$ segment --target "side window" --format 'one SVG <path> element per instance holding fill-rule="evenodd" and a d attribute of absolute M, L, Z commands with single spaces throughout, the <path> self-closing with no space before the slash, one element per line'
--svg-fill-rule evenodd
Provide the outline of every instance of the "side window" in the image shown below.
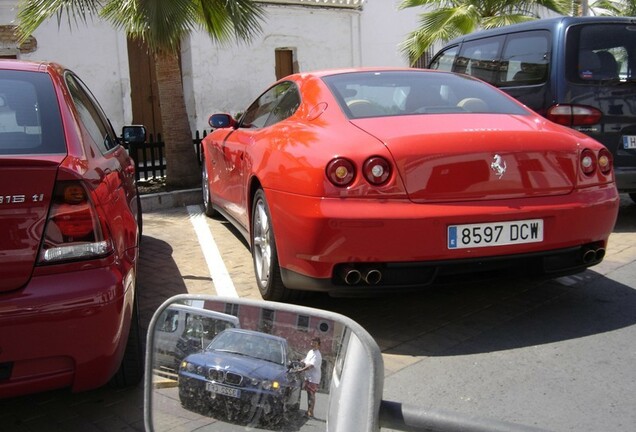
<path fill-rule="evenodd" d="M 498 36 L 464 43 L 462 47 L 454 69 L 455 72 L 465 73 L 495 85 L 498 83 L 500 66 L 499 57 L 504 38 L 503 36 Z"/>
<path fill-rule="evenodd" d="M 179 315 L 178 311 L 170 310 L 165 310 L 162 314 L 158 321 L 158 326 L 160 331 L 172 333 L 176 331 L 178 327 L 178 323 Z"/>
<path fill-rule="evenodd" d="M 283 82 L 269 89 L 256 100 L 247 110 L 241 120 L 241 127 L 253 129 L 271 125 L 286 118 L 294 112 L 300 103 L 300 101 L 297 90 L 293 83 L 289 82 Z M 287 94 L 290 89 L 292 94 L 286 99 Z M 276 108 L 280 105 L 280 109 Z"/>
<path fill-rule="evenodd" d="M 429 65 L 429 68 L 432 69 L 444 71 L 452 71 L 453 65 L 457 56 L 459 48 L 457 45 L 438 54 Z"/>
<path fill-rule="evenodd" d="M 502 56 L 500 83 L 501 86 L 511 86 L 541 84 L 547 80 L 550 56 L 550 33 L 547 31 L 534 31 L 530 32 L 508 35 Z"/>
<path fill-rule="evenodd" d="M 104 154 L 117 145 L 117 141 L 103 112 L 86 87 L 77 77 L 69 73 L 66 76 L 66 81 L 69 91 L 79 115 L 82 123 L 89 133 L 95 143 Z"/>
<path fill-rule="evenodd" d="M 270 115 L 266 122 L 266 126 L 270 126 L 287 118 L 294 114 L 297 109 L 300 105 L 300 96 L 297 89 L 294 85 L 290 85 L 288 89 L 283 93 L 281 95 L 282 97 Z"/>

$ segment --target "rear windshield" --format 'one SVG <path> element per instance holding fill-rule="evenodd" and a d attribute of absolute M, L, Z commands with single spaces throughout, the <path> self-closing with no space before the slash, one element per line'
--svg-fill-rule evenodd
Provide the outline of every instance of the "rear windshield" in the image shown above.
<path fill-rule="evenodd" d="M 35 72 L 0 70 L 0 155 L 35 154 L 52 154 L 67 153 L 61 125 L 61 117 L 51 79 L 47 74 Z"/>
<path fill-rule="evenodd" d="M 359 118 L 422 114 L 461 113 L 472 113 L 528 114 L 522 107 L 497 90 L 470 77 L 447 73 L 408 71 L 386 71 L 384 72 L 367 72 L 347 73 L 329 76 L 323 78 L 338 101 L 343 110 L 349 118 L 355 119 Z"/>
<path fill-rule="evenodd" d="M 569 81 L 576 83 L 582 83 L 586 84 L 635 82 L 636 57 L 636 25 L 628 24 L 593 24 L 574 26 L 568 32 L 567 43 L 566 74 Z"/>

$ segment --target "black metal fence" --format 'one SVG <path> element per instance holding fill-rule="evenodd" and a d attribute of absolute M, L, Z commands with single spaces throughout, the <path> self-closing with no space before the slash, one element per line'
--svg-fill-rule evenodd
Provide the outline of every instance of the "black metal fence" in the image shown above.
<path fill-rule="evenodd" d="M 161 134 L 157 134 L 155 138 L 151 133 L 145 143 L 141 144 L 136 144 L 132 143 L 128 145 L 128 151 L 136 165 L 136 180 L 149 180 L 151 179 L 165 177 L 166 171 L 165 144 L 162 139 Z M 193 145 L 197 156 L 197 160 L 201 163 L 201 142 L 208 132 L 204 130 L 202 134 L 197 130 L 193 139 Z"/>

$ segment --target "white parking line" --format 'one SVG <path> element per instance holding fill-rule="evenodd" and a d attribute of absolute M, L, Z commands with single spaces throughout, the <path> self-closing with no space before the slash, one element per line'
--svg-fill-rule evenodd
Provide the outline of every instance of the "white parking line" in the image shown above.
<path fill-rule="evenodd" d="M 203 254 L 216 289 L 217 295 L 225 297 L 239 297 L 228 272 L 206 220 L 206 217 L 202 211 L 201 205 L 189 205 L 187 209 L 190 219 L 198 238 Z"/>

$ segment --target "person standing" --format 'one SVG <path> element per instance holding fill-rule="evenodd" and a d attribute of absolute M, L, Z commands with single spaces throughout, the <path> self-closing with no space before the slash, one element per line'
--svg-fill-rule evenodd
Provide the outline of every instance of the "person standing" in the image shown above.
<path fill-rule="evenodd" d="M 304 366 L 297 371 L 306 373 L 305 374 L 304 388 L 307 393 L 308 399 L 308 408 L 305 416 L 309 418 L 314 418 L 314 412 L 316 393 L 319 387 L 321 379 L 321 373 L 322 357 L 320 351 L 320 338 L 316 337 L 311 340 L 311 348 L 308 352 L 303 362 Z"/>

